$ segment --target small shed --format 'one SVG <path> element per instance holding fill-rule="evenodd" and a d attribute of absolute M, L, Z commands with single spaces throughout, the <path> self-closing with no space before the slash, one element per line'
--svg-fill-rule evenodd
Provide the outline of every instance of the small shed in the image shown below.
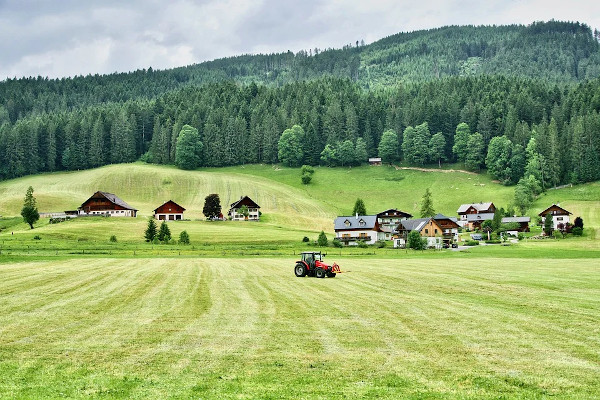
<path fill-rule="evenodd" d="M 154 218 L 157 220 L 168 220 L 170 221 L 183 220 L 185 208 L 184 208 L 173 201 L 169 200 L 154 210 Z"/>
<path fill-rule="evenodd" d="M 368 159 L 369 165 L 374 166 L 381 166 L 382 164 L 382 159 L 380 158 L 370 158 Z"/>

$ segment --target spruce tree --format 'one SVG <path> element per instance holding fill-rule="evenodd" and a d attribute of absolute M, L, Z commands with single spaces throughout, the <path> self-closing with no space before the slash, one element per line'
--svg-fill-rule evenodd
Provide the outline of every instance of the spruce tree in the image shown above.
<path fill-rule="evenodd" d="M 166 221 L 163 221 L 160 226 L 157 237 L 159 241 L 163 242 L 167 242 L 171 240 L 171 233 Z"/>
<path fill-rule="evenodd" d="M 354 209 L 353 207 L 352 215 L 366 215 L 366 208 L 364 202 L 361 198 L 358 198 L 355 202 Z"/>
<path fill-rule="evenodd" d="M 435 216 L 435 211 L 433 207 L 433 203 L 431 191 L 427 188 L 424 195 L 423 195 L 421 203 L 420 215 L 422 218 L 431 217 Z"/>
<path fill-rule="evenodd" d="M 37 209 L 36 200 L 33 194 L 34 189 L 30 185 L 28 189 L 27 189 L 21 214 L 25 222 L 29 225 L 31 229 L 34 229 L 33 224 L 38 221 L 40 217 Z"/>
<path fill-rule="evenodd" d="M 147 228 L 144 235 L 146 242 L 152 242 L 156 236 L 157 234 L 157 228 L 155 220 L 153 217 L 149 217 L 148 222 Z"/>

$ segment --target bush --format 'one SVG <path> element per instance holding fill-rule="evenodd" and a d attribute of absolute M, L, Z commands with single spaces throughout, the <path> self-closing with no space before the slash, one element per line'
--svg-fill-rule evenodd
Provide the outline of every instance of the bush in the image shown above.
<path fill-rule="evenodd" d="M 33 238 L 33 240 L 41 240 L 41 237 L 39 235 L 35 235 Z"/>
<path fill-rule="evenodd" d="M 179 236 L 179 243 L 181 244 L 188 245 L 190 244 L 190 240 L 189 235 L 185 230 L 181 232 Z"/>
<path fill-rule="evenodd" d="M 339 240 L 340 239 L 334 238 L 332 242 L 333 246 L 337 248 L 339 248 L 343 247 L 343 243 Z"/>
<path fill-rule="evenodd" d="M 310 240 L 309 238 L 305 236 L 304 238 L 303 236 L 302 242 L 306 243 L 310 241 Z"/>
<path fill-rule="evenodd" d="M 407 240 L 407 247 L 410 248 L 417 250 L 425 250 L 427 246 L 427 241 L 426 239 L 421 237 L 419 232 L 414 230 L 409 233 Z"/>
<path fill-rule="evenodd" d="M 490 244 L 500 244 L 501 242 L 501 240 L 497 240 L 497 239 L 495 240 L 489 240 L 485 241 L 485 243 Z"/>
<path fill-rule="evenodd" d="M 524 239 L 525 237 L 526 236 L 522 233 L 519 233 L 518 236 L 518 240 L 520 241 Z"/>
<path fill-rule="evenodd" d="M 312 179 L 311 175 L 307 174 L 303 174 L 301 177 L 301 179 L 302 183 L 306 185 L 310 183 Z"/>
<path fill-rule="evenodd" d="M 576 226 L 572 228 L 572 234 L 575 236 L 582 236 L 583 232 L 583 228 Z"/>
<path fill-rule="evenodd" d="M 368 247 L 367 243 L 363 240 L 359 240 L 357 243 L 358 247 L 361 248 L 366 248 Z"/>
<path fill-rule="evenodd" d="M 326 247 L 328 244 L 328 240 L 323 230 L 321 232 L 318 237 L 317 242 L 320 247 Z"/>
<path fill-rule="evenodd" d="M 307 165 L 303 165 L 301 168 L 301 174 L 304 175 L 310 175 L 314 173 L 314 168 L 311 166 Z"/>
<path fill-rule="evenodd" d="M 563 233 L 559 230 L 557 229 L 552 232 L 552 234 L 555 239 L 559 239 L 563 238 Z"/>
<path fill-rule="evenodd" d="M 109 240 L 110 242 L 115 243 L 117 242 L 117 239 L 115 235 L 111 235 Z"/>
<path fill-rule="evenodd" d="M 465 246 L 475 246 L 479 245 L 479 241 L 475 240 L 470 240 L 465 243 Z"/>
<path fill-rule="evenodd" d="M 380 240 L 379 242 L 378 240 L 376 244 L 378 248 L 385 248 L 387 243 L 385 240 Z"/>

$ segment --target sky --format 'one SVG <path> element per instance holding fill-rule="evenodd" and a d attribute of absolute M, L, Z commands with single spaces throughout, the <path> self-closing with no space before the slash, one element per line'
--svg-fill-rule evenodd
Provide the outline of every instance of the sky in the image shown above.
<path fill-rule="evenodd" d="M 488 0 L 484 1 L 432 0 L 310 0 L 297 1 L 277 0 L 62 0 L 0 0 L 0 79 L 28 76 L 61 77 L 131 71 L 144 68 L 163 69 L 187 65 L 234 55 L 335 48 L 362 40 L 368 43 L 396 33 L 454 25 L 488 25 L 529 24 L 535 21 L 559 20 L 584 22 L 591 27 L 600 29 L 600 0 Z"/>

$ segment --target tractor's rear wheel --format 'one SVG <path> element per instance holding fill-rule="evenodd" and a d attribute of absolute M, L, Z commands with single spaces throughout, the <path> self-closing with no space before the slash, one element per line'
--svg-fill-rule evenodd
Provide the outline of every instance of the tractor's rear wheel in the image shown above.
<path fill-rule="evenodd" d="M 315 271 L 315 274 L 316 278 L 324 278 L 326 274 L 325 272 L 326 271 L 321 268 L 317 268 Z"/>
<path fill-rule="evenodd" d="M 296 277 L 304 277 L 306 274 L 307 273 L 305 265 L 301 263 L 297 263 L 294 269 Z"/>
<path fill-rule="evenodd" d="M 328 276 L 326 277 L 333 278 L 336 276 L 336 273 L 328 272 L 327 275 Z"/>

